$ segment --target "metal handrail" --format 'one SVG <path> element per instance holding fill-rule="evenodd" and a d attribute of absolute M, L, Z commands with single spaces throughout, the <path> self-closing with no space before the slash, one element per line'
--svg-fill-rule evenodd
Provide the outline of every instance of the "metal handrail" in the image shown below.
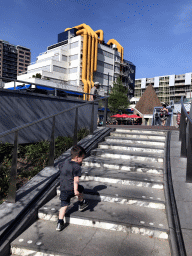
<path fill-rule="evenodd" d="M 48 166 L 54 166 L 54 162 L 55 142 L 54 134 L 55 130 L 55 122 L 56 116 L 67 112 L 76 109 L 75 119 L 75 123 L 73 140 L 73 144 L 74 146 L 77 142 L 78 119 L 78 109 L 89 104 L 92 104 L 91 116 L 90 129 L 90 134 L 93 134 L 94 124 L 94 107 L 95 103 L 102 99 L 106 101 L 109 96 L 104 96 L 106 97 L 101 97 L 92 101 L 86 102 L 87 103 L 77 105 L 66 110 L 61 111 L 51 115 L 43 117 L 39 119 L 29 123 L 24 124 L 4 132 L 0 134 L 0 138 L 15 133 L 13 150 L 12 165 L 10 171 L 10 180 L 7 203 L 8 202 L 15 203 L 16 201 L 16 187 L 17 165 L 17 161 L 18 141 L 19 131 L 26 128 L 46 120 L 53 118 L 51 136 L 49 153 L 49 157 Z M 106 123 L 104 123 L 105 127 Z"/>
<path fill-rule="evenodd" d="M 181 110 L 180 125 L 179 129 L 180 131 L 179 135 L 179 139 L 181 142 L 181 156 L 183 157 L 187 157 L 186 179 L 186 182 L 191 183 L 192 183 L 192 120 L 188 113 L 187 112 L 184 106 L 183 97 L 181 99 Z"/>

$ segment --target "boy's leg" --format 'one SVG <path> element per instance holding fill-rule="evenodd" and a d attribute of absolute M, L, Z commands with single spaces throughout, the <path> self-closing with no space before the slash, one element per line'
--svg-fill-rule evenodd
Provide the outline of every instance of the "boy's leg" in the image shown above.
<path fill-rule="evenodd" d="M 61 207 L 59 213 L 59 220 L 63 220 L 64 217 L 68 206 L 63 206 L 65 207 Z"/>
<path fill-rule="evenodd" d="M 78 189 L 79 193 L 80 193 L 78 197 L 79 203 L 79 211 L 83 211 L 84 209 L 88 207 L 88 203 L 83 199 L 83 195 L 84 187 L 80 185 L 78 185 Z"/>
<path fill-rule="evenodd" d="M 64 223 L 63 219 L 64 217 L 69 204 L 70 204 L 70 198 L 72 197 L 71 193 L 70 193 L 67 191 L 61 191 L 60 197 L 61 201 L 61 207 L 59 213 L 59 217 L 56 229 L 57 231 L 61 231 L 64 227 Z"/>

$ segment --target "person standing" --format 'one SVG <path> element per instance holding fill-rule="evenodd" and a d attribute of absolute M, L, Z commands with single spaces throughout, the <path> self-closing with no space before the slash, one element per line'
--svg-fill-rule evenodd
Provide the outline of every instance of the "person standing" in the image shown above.
<path fill-rule="evenodd" d="M 166 126 L 165 125 L 168 115 L 168 109 L 166 108 L 166 104 L 163 104 L 163 107 L 160 111 L 160 118 L 162 122 L 162 126 Z"/>
<path fill-rule="evenodd" d="M 90 99 L 91 101 L 95 100 L 98 96 L 98 92 L 99 86 L 100 85 L 99 82 L 95 82 L 94 85 L 95 86 L 91 88 L 90 93 L 90 94 L 94 94 L 92 95 L 90 95 Z"/>

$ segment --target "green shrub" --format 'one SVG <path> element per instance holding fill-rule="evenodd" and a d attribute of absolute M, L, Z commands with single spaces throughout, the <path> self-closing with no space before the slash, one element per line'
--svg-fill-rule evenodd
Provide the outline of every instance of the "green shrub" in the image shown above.
<path fill-rule="evenodd" d="M 30 144 L 23 144 L 18 146 L 18 154 L 17 177 L 17 190 L 21 184 L 23 186 L 22 178 L 26 181 L 30 179 L 40 172 L 43 168 L 47 166 L 49 158 L 49 148 L 50 144 L 49 141 L 41 141 L 41 142 Z M 4 144 L 0 143 L 0 200 L 6 196 L 8 191 L 9 181 L 9 175 L 11 166 L 12 158 L 13 145 L 6 143 Z M 63 153 L 73 145 L 73 138 L 67 137 L 58 136 L 55 140 L 55 159 L 59 157 Z M 85 137 L 89 134 L 89 130 L 87 128 L 83 128 L 78 131 L 78 141 Z"/>

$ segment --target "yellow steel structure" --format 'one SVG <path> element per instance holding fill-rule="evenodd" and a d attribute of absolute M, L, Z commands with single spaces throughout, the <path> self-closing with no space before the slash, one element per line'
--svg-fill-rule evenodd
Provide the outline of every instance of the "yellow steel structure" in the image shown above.
<path fill-rule="evenodd" d="M 121 55 L 121 61 L 123 61 L 124 49 L 115 39 L 110 39 L 107 43 L 108 45 L 115 44 L 117 47 L 118 51 Z"/>
<path fill-rule="evenodd" d="M 84 92 L 89 94 L 91 89 L 94 85 L 93 78 L 93 74 L 97 69 L 97 63 L 98 47 L 98 43 L 102 44 L 104 39 L 103 40 L 104 36 L 103 30 L 101 30 L 93 31 L 90 26 L 89 26 L 84 23 L 82 24 L 74 27 L 72 27 L 77 29 L 76 35 L 82 35 L 83 37 L 83 49 L 82 70 L 82 81 L 84 85 Z M 123 61 L 123 47 L 114 39 L 110 39 L 107 44 L 116 44 L 118 50 L 121 54 L 121 58 Z M 72 28 L 66 28 L 65 31 L 67 31 L 71 29 Z"/>

